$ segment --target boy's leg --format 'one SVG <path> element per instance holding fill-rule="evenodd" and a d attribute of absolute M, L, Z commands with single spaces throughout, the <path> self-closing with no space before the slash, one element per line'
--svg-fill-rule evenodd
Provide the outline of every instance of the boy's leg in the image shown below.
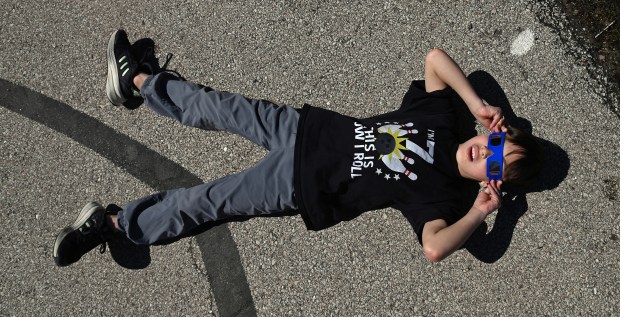
<path fill-rule="evenodd" d="M 278 106 L 266 101 L 250 100 L 240 95 L 214 91 L 200 86 L 182 81 L 167 73 L 152 76 L 142 85 L 141 93 L 149 105 L 157 112 L 172 117 L 185 124 L 206 129 L 218 129 L 240 134 L 272 151 L 257 166 L 237 174 L 189 189 L 181 189 L 159 193 L 131 203 L 118 213 L 118 224 L 133 242 L 150 244 L 165 239 L 173 238 L 187 233 L 200 224 L 233 216 L 250 216 L 275 213 L 297 208 L 293 191 L 293 160 L 295 139 L 299 113 L 288 106 Z M 88 204 L 80 213 L 74 224 L 64 229 L 57 237 L 54 248 L 54 258 L 59 266 L 71 265 L 97 245 L 104 243 L 111 228 L 105 224 L 105 210 L 98 204 Z M 118 106 L 134 99 L 131 75 L 135 77 L 138 63 L 127 63 L 127 59 L 133 58 L 125 32 L 120 30 L 112 34 L 108 48 L 108 80 L 105 88 L 111 102 Z"/>
<path fill-rule="evenodd" d="M 239 134 L 267 149 L 277 148 L 287 144 L 288 138 L 296 133 L 298 112 L 289 106 L 279 106 L 267 101 L 249 99 L 240 95 L 217 91 L 181 80 L 169 73 L 162 71 L 152 53 L 152 41 L 144 45 L 145 52 L 140 52 L 135 43 L 131 45 L 124 30 L 117 30 L 112 34 L 108 43 L 108 73 L 106 85 L 106 92 L 110 101 L 117 106 L 121 104 L 129 108 L 134 108 L 141 95 L 149 106 L 160 114 L 174 118 L 184 124 L 205 129 L 223 130 Z M 134 79 L 146 71 L 152 74 L 141 86 L 139 94 Z"/>
<path fill-rule="evenodd" d="M 74 223 L 61 231 L 56 238 L 53 251 L 55 261 L 58 266 L 67 266 L 78 261 L 84 255 L 100 244 L 103 252 L 106 241 L 119 231 L 123 232 L 130 240 L 137 244 L 152 244 L 170 239 L 184 236 L 201 224 L 236 216 L 272 215 L 297 209 L 297 205 L 294 198 L 293 175 L 294 143 L 289 146 L 273 150 L 253 168 L 204 184 L 190 188 L 165 191 L 128 203 L 123 209 L 106 211 L 102 206 L 96 203 L 89 203 L 82 210 Z M 118 212 L 114 216 L 109 212 Z M 117 221 L 105 221 L 113 218 Z M 115 230 L 114 223 L 118 225 Z"/>
<path fill-rule="evenodd" d="M 293 169 L 294 149 L 299 113 L 293 108 L 286 106 L 279 106 L 263 100 L 251 100 L 238 94 L 217 91 L 181 80 L 170 74 L 163 73 L 147 78 L 139 87 L 147 105 L 160 114 L 174 118 L 184 124 L 205 129 L 217 129 L 239 134 L 271 151 L 254 167 L 236 174 L 188 189 L 180 189 L 162 192 L 127 204 L 118 215 L 118 223 L 121 230 L 125 232 L 130 240 L 140 244 L 152 244 L 156 242 L 184 235 L 202 223 L 224 219 L 235 216 L 251 216 L 275 213 L 297 208 L 293 192 Z"/>
<path fill-rule="evenodd" d="M 196 226 L 212 221 L 221 220 L 235 216 L 252 216 L 273 214 L 296 209 L 293 186 L 293 168 L 294 146 L 287 147 L 270 151 L 265 158 L 255 166 L 242 172 L 190 188 L 165 191 L 128 203 L 118 214 L 118 223 L 121 231 L 125 232 L 129 239 L 138 244 L 150 244 L 185 235 L 193 230 Z"/>
<path fill-rule="evenodd" d="M 189 82 L 181 80 L 171 74 L 164 73 L 148 77 L 141 86 L 140 92 L 148 106 L 158 113 L 175 119 L 185 125 L 211 130 L 221 130 L 238 134 L 269 150 L 284 146 L 289 143 L 289 139 L 295 137 L 299 115 L 297 111 L 289 106 L 283 105 L 277 105 L 265 100 L 253 100 L 238 94 L 217 91 Z"/>

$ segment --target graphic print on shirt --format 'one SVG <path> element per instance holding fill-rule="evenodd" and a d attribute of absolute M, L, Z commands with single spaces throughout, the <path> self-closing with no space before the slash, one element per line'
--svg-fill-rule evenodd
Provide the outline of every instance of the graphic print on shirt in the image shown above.
<path fill-rule="evenodd" d="M 407 155 L 413 154 L 432 165 L 434 161 L 434 130 L 427 129 L 426 151 L 410 139 L 419 132 L 411 122 L 403 124 L 393 122 L 377 123 L 378 128 L 376 130 L 372 127 L 367 127 L 358 122 L 354 122 L 355 137 L 353 161 L 351 169 L 351 178 L 359 177 L 363 175 L 362 170 L 369 168 L 375 168 L 376 175 L 382 175 L 387 180 L 399 180 L 403 176 L 412 180 L 417 180 L 417 175 L 414 171 L 415 159 Z M 383 163 L 383 166 L 376 160 L 374 155 L 368 155 L 372 150 L 379 154 L 378 160 Z"/>

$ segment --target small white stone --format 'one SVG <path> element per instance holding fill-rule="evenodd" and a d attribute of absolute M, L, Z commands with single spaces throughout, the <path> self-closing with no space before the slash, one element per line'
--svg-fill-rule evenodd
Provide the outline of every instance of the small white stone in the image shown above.
<path fill-rule="evenodd" d="M 532 47 L 534 43 L 534 34 L 530 29 L 526 29 L 517 36 L 517 38 L 513 42 L 511 46 L 511 54 L 519 56 L 525 55 Z"/>

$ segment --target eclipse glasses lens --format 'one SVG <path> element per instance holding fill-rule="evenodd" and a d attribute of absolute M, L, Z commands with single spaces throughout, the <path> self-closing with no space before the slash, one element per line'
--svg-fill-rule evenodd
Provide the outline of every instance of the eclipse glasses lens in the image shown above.
<path fill-rule="evenodd" d="M 488 148 L 493 154 L 487 160 L 487 177 L 491 180 L 502 180 L 503 175 L 503 153 L 505 137 L 505 132 L 494 132 L 489 136 L 488 143 Z"/>

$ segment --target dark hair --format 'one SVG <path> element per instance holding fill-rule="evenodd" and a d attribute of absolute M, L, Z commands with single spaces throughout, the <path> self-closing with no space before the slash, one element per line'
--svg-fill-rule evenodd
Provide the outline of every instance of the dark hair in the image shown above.
<path fill-rule="evenodd" d="M 510 183 L 523 186 L 531 185 L 536 179 L 542 167 L 544 158 L 543 149 L 541 144 L 538 139 L 531 134 L 509 126 L 506 135 L 506 140 L 516 145 L 517 149 L 507 154 L 517 154 L 518 158 L 506 166 L 503 178 Z"/>

